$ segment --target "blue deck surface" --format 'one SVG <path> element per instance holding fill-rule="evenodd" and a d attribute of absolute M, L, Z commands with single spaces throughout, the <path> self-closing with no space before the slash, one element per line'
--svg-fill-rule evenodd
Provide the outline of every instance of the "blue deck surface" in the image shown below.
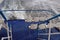
<path fill-rule="evenodd" d="M 12 20 L 12 21 L 8 21 L 9 24 L 8 24 L 10 28 L 10 24 L 12 28 L 13 33 L 12 33 L 13 34 L 12 37 L 13 37 L 13 40 L 39 40 L 37 38 L 39 37 L 39 38 L 46 39 L 47 40 L 48 39 L 48 35 L 38 35 L 38 33 L 48 33 L 48 29 L 44 29 L 44 30 L 38 30 L 37 28 L 36 30 L 32 30 L 27 27 L 30 25 L 30 23 L 28 23 L 23 20 Z M 51 40 L 60 40 L 60 35 L 51 35 Z M 5 29 L 3 29 L 0 31 L 0 40 L 2 36 L 7 36 L 6 31 Z M 58 30 L 56 30 L 55 28 L 52 28 L 52 31 L 51 32 L 58 32 Z M 4 30 L 5 30 L 5 31 Z"/>

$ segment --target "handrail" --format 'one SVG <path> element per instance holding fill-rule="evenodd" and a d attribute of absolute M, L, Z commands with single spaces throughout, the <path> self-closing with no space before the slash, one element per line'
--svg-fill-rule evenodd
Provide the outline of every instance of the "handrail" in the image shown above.
<path fill-rule="evenodd" d="M 0 15 L 4 18 L 5 22 L 7 20 L 5 16 L 0 9 Z"/>
<path fill-rule="evenodd" d="M 43 11 L 47 11 L 53 13 L 55 13 L 53 11 L 49 10 L 42 9 L 40 10 L 0 10 L 0 13 L 5 20 L 6 21 L 7 20 L 3 13 L 1 12 L 6 11 L 41 11 L 39 12 Z M 35 23 L 41 24 L 45 23 L 49 23 L 49 21 L 56 18 L 60 16 L 60 14 L 57 15 L 46 20 L 41 22 L 42 21 L 35 22 L 31 22 L 32 24 Z"/>

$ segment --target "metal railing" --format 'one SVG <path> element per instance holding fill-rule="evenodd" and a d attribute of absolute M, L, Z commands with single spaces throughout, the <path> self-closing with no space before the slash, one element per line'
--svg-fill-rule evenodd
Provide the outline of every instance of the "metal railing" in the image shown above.
<path fill-rule="evenodd" d="M 56 18 L 59 17 L 60 17 L 60 14 L 59 14 L 46 20 L 41 22 L 40 21 L 36 22 L 31 22 L 31 24 L 34 24 L 35 23 L 39 25 L 39 24 L 43 24 L 47 23 L 48 26 L 48 22 L 49 24 L 51 20 Z M 0 10 L 1 13 L 4 11 L 48 11 L 52 13 L 53 13 L 53 11 L 47 10 Z M 51 33 L 51 28 L 49 28 L 49 33 L 43 33 L 45 34 L 41 33 L 43 34 L 37 34 L 40 35 L 48 35 L 48 40 L 50 40 L 51 35 L 60 34 L 60 33 Z M 2 40 L 7 39 L 8 38 L 8 40 L 11 40 L 9 38 L 11 38 L 13 38 L 9 36 L 9 32 L 7 30 L 8 36 L 8 37 L 3 37 Z M 7 21 L 8 21 L 5 17 L 1 14 L 2 15 L 6 22 Z M 8 28 L 7 28 L 8 30 L 10 29 Z M 11 34 L 12 36 L 12 33 Z"/>

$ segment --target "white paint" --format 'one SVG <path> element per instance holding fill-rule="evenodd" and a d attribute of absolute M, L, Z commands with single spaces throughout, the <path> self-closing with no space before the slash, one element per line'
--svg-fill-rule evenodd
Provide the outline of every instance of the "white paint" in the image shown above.
<path fill-rule="evenodd" d="M 0 31 L 2 27 L 2 24 L 0 24 Z"/>

